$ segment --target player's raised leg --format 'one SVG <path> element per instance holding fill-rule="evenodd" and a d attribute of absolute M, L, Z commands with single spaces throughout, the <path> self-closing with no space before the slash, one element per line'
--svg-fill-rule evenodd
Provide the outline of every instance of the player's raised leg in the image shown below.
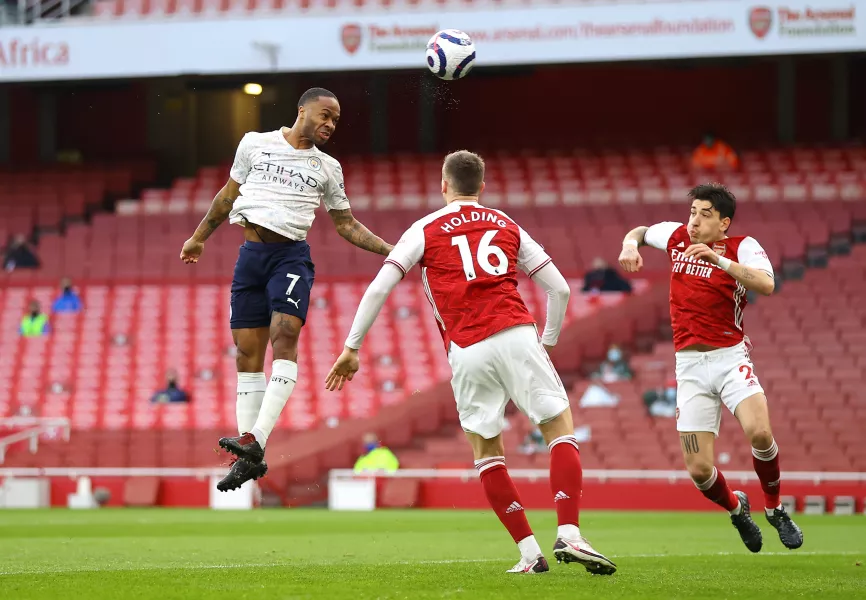
<path fill-rule="evenodd" d="M 778 532 L 782 543 L 789 549 L 799 548 L 803 542 L 802 530 L 792 520 L 780 502 L 780 490 L 781 478 L 778 447 L 772 434 L 766 397 L 763 393 L 753 395 L 739 403 L 735 410 L 735 414 L 752 446 L 753 464 L 764 494 L 765 515 L 770 523 Z"/>
<path fill-rule="evenodd" d="M 466 432 L 467 438 L 472 446 L 475 460 L 475 467 L 478 471 L 485 494 L 490 505 L 517 545 L 522 559 L 508 572 L 530 574 L 546 572 L 550 569 L 533 533 L 525 514 L 519 494 L 506 468 L 502 439 L 500 434 L 488 440 L 476 433 Z"/>
<path fill-rule="evenodd" d="M 696 487 L 705 497 L 729 512 L 732 523 L 738 531 L 743 542 L 750 551 L 759 552 L 762 547 L 762 533 L 751 517 L 749 500 L 744 492 L 731 490 L 723 474 L 713 465 L 713 454 L 715 433 L 704 431 L 679 431 L 680 440 L 686 467 Z"/>
<path fill-rule="evenodd" d="M 231 293 L 231 319 L 232 335 L 236 350 L 236 365 L 238 376 L 236 404 L 237 431 L 242 435 L 250 430 L 254 424 L 262 404 L 266 386 L 264 367 L 265 356 L 269 335 L 270 309 L 267 297 L 266 278 L 263 273 L 263 266 L 256 255 L 245 246 L 241 247 L 234 272 Z M 268 470 L 265 461 L 249 461 L 243 458 L 236 458 L 232 463 L 230 472 L 216 485 L 221 492 L 239 488 L 246 481 L 264 476 Z"/>

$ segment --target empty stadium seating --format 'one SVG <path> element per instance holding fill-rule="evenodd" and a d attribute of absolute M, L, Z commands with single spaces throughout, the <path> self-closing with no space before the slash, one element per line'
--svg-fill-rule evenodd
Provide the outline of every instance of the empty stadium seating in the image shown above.
<path fill-rule="evenodd" d="M 854 146 L 843 148 L 757 151 L 742 152 L 743 171 L 718 175 L 702 175 L 691 170 L 690 148 L 658 148 L 651 152 L 590 153 L 583 151 L 570 155 L 523 155 L 486 153 L 486 202 L 491 205 L 511 207 L 598 204 L 663 204 L 682 200 L 689 188 L 702 178 L 721 178 L 745 202 L 858 200 L 863 197 L 866 184 L 866 148 Z M 441 156 L 401 155 L 384 158 L 349 158 L 342 160 L 346 177 L 346 188 L 356 209 L 433 208 L 440 206 Z M 206 207 L 228 176 L 228 168 L 202 168 L 195 178 L 178 179 L 170 190 L 149 190 L 142 196 L 141 211 L 179 213 L 193 208 L 197 213 Z"/>
<path fill-rule="evenodd" d="M 685 193 L 692 183 L 706 176 L 691 172 L 688 150 L 662 148 L 650 153 L 618 153 L 545 156 L 489 155 L 485 203 L 502 208 L 548 247 L 561 269 L 571 275 L 581 275 L 597 255 L 612 262 L 617 258 L 624 229 L 661 220 L 683 220 L 686 216 Z M 176 259 L 181 243 L 192 232 L 228 175 L 227 167 L 201 168 L 195 177 L 176 179 L 170 189 L 146 189 L 139 200 L 120 202 L 117 214 L 97 214 L 90 225 L 72 223 L 64 234 L 44 235 L 39 250 L 46 267 L 39 273 L 15 273 L 13 281 L 50 281 L 62 274 L 91 280 L 121 282 L 225 282 L 236 258 L 240 237 L 235 228 L 225 227 L 209 241 L 204 259 L 192 269 Z M 740 200 L 733 233 L 755 235 L 778 267 L 786 259 L 802 258 L 810 246 L 826 246 L 832 235 L 849 233 L 853 222 L 866 222 L 866 171 L 866 150 L 860 147 L 834 149 L 743 152 L 744 172 L 723 175 Z M 442 204 L 439 179 L 440 157 L 408 155 L 379 159 L 344 159 L 347 189 L 357 217 L 387 240 L 395 241 L 410 223 Z M 354 251 L 336 236 L 322 209 L 309 237 L 319 272 L 334 276 L 369 275 L 380 267 L 378 256 Z M 666 270 L 664 256 L 650 253 L 647 265 L 649 272 Z M 795 210 L 780 209 L 778 202 L 795 203 Z"/>
<path fill-rule="evenodd" d="M 0 179 L 4 183 L 0 192 L 0 207 L 3 217 L 0 227 L 0 247 L 4 246 L 9 236 L 15 234 L 30 234 L 36 228 L 55 228 L 69 217 L 83 217 L 89 208 L 101 205 L 107 195 L 118 197 L 129 195 L 137 185 L 152 181 L 154 176 L 154 164 L 149 161 L 143 160 L 109 165 L 91 164 L 79 166 L 65 166 L 30 168 L 17 168 L 8 172 L 0 172 Z"/>
<path fill-rule="evenodd" d="M 24 339 L 17 336 L 17 324 L 31 296 L 49 306 L 54 290 L 48 287 L 12 287 L 0 292 L 0 387 L 0 416 L 19 414 L 24 406 L 33 415 L 69 418 L 74 430 L 189 430 L 233 429 L 236 380 L 231 336 L 228 327 L 228 297 L 225 285 L 196 284 L 190 285 L 86 285 L 81 292 L 86 311 L 79 315 L 54 315 L 50 337 Z M 370 417 L 382 407 L 399 403 L 409 395 L 451 375 L 439 334 L 418 281 L 399 285 L 364 345 L 365 376 L 357 378 L 345 393 L 333 394 L 323 391 L 324 378 L 340 350 L 366 283 L 358 282 L 317 283 L 299 360 L 301 376 L 279 424 L 290 431 L 319 426 L 328 420 Z M 163 384 L 167 369 L 176 369 L 192 400 L 189 405 L 153 405 L 148 400 Z M 540 288 L 526 284 L 522 289 L 529 308 L 542 319 L 546 298 Z M 569 307 L 569 320 L 586 314 L 603 305 L 578 295 Z M 602 300 L 607 304 L 619 301 L 615 295 Z M 647 288 L 645 283 L 637 284 L 638 291 Z M 580 280 L 571 280 L 574 287 L 581 286 Z"/>

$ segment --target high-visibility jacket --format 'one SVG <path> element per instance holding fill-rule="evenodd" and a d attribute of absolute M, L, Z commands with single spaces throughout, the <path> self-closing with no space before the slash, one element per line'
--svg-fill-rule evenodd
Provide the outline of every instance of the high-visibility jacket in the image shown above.
<path fill-rule="evenodd" d="M 22 318 L 20 325 L 20 332 L 23 337 L 38 337 L 42 335 L 46 332 L 48 317 L 44 314 L 39 314 L 35 316 L 28 315 Z"/>
<path fill-rule="evenodd" d="M 395 472 L 399 467 L 399 461 L 392 451 L 386 447 L 377 447 L 365 455 L 361 456 L 355 463 L 354 470 L 356 473 L 364 471 L 376 471 Z"/>

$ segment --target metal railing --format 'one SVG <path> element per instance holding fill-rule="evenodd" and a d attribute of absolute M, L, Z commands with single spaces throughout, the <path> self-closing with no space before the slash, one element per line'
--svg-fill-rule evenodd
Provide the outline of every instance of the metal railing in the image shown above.
<path fill-rule="evenodd" d="M 477 480 L 478 474 L 475 469 L 437 469 L 400 469 L 394 472 L 357 473 L 350 469 L 333 469 L 329 471 L 329 480 L 347 480 L 367 478 L 371 476 L 386 478 L 431 479 L 457 479 L 463 481 Z M 603 482 L 615 480 L 666 481 L 673 483 L 686 480 L 691 481 L 691 476 L 684 470 L 665 470 L 585 469 L 583 473 L 583 479 Z M 810 482 L 816 484 L 830 482 L 866 482 L 866 472 L 829 472 L 785 471 L 785 482 Z M 509 469 L 509 475 L 514 479 L 527 480 L 531 482 L 548 480 L 549 474 L 548 469 Z M 725 479 L 746 482 L 759 480 L 753 471 L 725 471 Z"/>
<path fill-rule="evenodd" d="M 17 0 L 17 6 L 7 2 L 4 6 L 0 18 L 0 24 L 4 25 L 25 24 L 30 24 L 41 21 L 51 21 L 66 18 L 72 15 L 88 13 L 91 0 Z"/>
<path fill-rule="evenodd" d="M 0 419 L 0 426 L 19 429 L 14 433 L 0 438 L 0 464 L 4 463 L 7 449 L 11 445 L 24 441 L 28 442 L 30 453 L 37 453 L 39 437 L 43 434 L 56 429 L 60 429 L 63 440 L 68 442 L 70 437 L 70 425 L 68 419 L 60 418 L 16 417 L 5 419 Z"/>

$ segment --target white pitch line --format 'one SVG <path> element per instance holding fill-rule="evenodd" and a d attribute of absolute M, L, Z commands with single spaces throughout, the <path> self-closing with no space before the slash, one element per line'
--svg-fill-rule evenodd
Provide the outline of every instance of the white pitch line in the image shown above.
<path fill-rule="evenodd" d="M 294 563 L 289 560 L 281 563 L 212 564 L 196 565 L 123 565 L 98 568 L 77 567 L 53 569 L 25 569 L 9 571 L 0 571 L 0 576 L 64 574 L 71 573 L 129 572 L 136 571 L 182 570 L 202 570 L 287 567 L 332 566 L 334 562 L 302 562 Z M 735 552 L 693 553 L 668 554 L 660 553 L 630 554 L 611 555 L 613 560 L 636 558 L 687 558 L 725 556 L 770 556 L 775 557 L 846 556 L 861 555 L 866 556 L 866 552 L 848 551 L 833 552 L 829 551 L 773 551 L 751 554 Z M 453 559 L 387 562 L 383 563 L 355 563 L 359 565 L 435 565 L 509 562 L 509 558 L 478 558 L 476 559 Z"/>

